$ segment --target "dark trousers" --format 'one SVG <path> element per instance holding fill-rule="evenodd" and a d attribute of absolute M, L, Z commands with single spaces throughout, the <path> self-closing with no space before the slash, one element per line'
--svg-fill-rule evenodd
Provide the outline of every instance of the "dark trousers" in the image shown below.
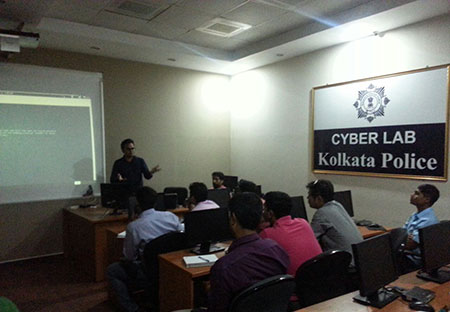
<path fill-rule="evenodd" d="M 142 264 L 138 261 L 127 261 L 125 262 L 117 262 L 110 265 L 107 269 L 107 277 L 112 291 L 119 304 L 124 311 L 131 312 L 137 311 L 139 307 L 130 294 L 134 291 L 141 289 L 148 290 L 149 281 L 143 269 Z"/>

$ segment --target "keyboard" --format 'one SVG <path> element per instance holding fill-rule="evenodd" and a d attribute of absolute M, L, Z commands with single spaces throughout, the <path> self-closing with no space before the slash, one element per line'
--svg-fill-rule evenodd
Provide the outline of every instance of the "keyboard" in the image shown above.
<path fill-rule="evenodd" d="M 409 290 L 404 289 L 400 287 L 394 286 L 392 290 L 401 295 L 403 299 L 409 302 L 420 301 L 425 303 L 429 302 L 435 298 L 435 292 L 431 291 L 432 290 L 425 289 L 418 287 L 417 286 Z"/>

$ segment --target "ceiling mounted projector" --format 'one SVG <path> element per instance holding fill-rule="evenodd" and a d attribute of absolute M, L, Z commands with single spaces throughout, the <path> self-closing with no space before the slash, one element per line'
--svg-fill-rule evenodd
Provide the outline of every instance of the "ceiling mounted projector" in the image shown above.
<path fill-rule="evenodd" d="M 0 29 L 0 51 L 9 52 L 20 52 L 20 48 L 37 48 L 39 43 L 40 36 L 36 33 L 16 31 L 12 30 L 6 30 Z"/>

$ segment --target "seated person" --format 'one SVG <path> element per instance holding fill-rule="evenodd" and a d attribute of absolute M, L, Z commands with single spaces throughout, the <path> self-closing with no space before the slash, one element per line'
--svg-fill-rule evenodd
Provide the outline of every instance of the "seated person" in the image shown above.
<path fill-rule="evenodd" d="M 265 220 L 270 223 L 270 227 L 265 228 L 259 235 L 263 238 L 269 238 L 275 241 L 288 253 L 290 260 L 290 265 L 288 268 L 287 273 L 294 276 L 299 266 L 306 261 L 322 253 L 322 250 L 314 235 L 312 228 L 306 220 L 299 218 L 292 219 L 290 213 L 292 206 L 292 201 L 288 194 L 281 192 L 269 192 L 264 196 L 265 202 L 263 213 Z"/>
<path fill-rule="evenodd" d="M 410 272 L 418 269 L 422 266 L 419 247 L 418 246 L 419 242 L 419 237 L 418 230 L 431 225 L 439 223 L 432 206 L 439 198 L 440 192 L 435 186 L 428 184 L 422 184 L 410 195 L 410 203 L 417 207 L 417 212 L 413 213 L 406 222 L 403 227 L 407 232 L 408 236 L 403 249 L 411 251 L 413 253 L 405 255 L 405 257 L 401 262 L 401 267 L 402 273 Z"/>
<path fill-rule="evenodd" d="M 208 199 L 208 192 L 207 188 L 205 184 L 200 182 L 194 182 L 189 185 L 190 196 L 188 200 L 188 208 L 192 211 L 197 211 L 211 209 L 219 208 L 219 205 L 213 201 Z"/>
<path fill-rule="evenodd" d="M 137 191 L 136 195 L 138 203 L 143 211 L 138 219 L 128 224 L 124 241 L 123 252 L 126 261 L 117 262 L 110 265 L 107 269 L 107 277 L 112 290 L 117 297 L 117 301 L 124 311 L 137 311 L 139 307 L 136 303 L 130 296 L 128 286 L 131 283 L 144 289 L 147 284 L 148 280 L 145 275 L 140 258 L 147 243 L 156 238 L 167 233 L 177 231 L 183 231 L 184 229 L 177 216 L 171 212 L 163 211 L 157 211 L 153 208 L 156 201 L 157 195 L 156 191 L 148 187 L 143 187 Z"/>
<path fill-rule="evenodd" d="M 230 220 L 230 225 L 233 233 L 236 238 L 230 246 L 226 255 L 221 258 L 215 263 L 211 269 L 210 280 L 211 287 L 208 300 L 208 311 L 220 312 L 224 312 L 228 311 L 229 305 L 234 297 L 241 291 L 257 282 L 269 277 L 281 274 L 285 274 L 289 263 L 289 258 L 285 251 L 274 241 L 263 239 L 256 233 L 256 229 L 260 221 L 262 212 L 262 205 L 261 200 L 257 195 L 250 193 L 242 193 L 234 196 L 229 202 Z"/>
<path fill-rule="evenodd" d="M 212 173 L 212 179 L 213 189 L 225 189 L 228 188 L 224 185 L 224 181 L 225 177 L 223 173 L 217 171 Z"/>
<path fill-rule="evenodd" d="M 341 204 L 333 199 L 334 195 L 334 188 L 332 183 L 327 180 L 317 180 L 307 184 L 308 192 L 308 202 L 311 208 L 317 209 L 311 222 L 311 226 L 317 239 L 322 247 L 323 251 L 332 250 L 343 250 L 348 252 L 353 255 L 351 245 L 361 242 L 363 240 L 362 236 L 354 222 Z M 354 265 L 354 261 L 352 257 L 352 266 Z"/>

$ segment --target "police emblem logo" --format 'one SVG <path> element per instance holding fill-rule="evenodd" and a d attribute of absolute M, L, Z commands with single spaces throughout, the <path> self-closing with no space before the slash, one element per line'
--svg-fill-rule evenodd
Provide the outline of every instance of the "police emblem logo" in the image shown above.
<path fill-rule="evenodd" d="M 384 94 L 385 88 L 381 87 L 377 88 L 371 83 L 366 90 L 362 90 L 358 91 L 358 98 L 353 105 L 357 110 L 358 114 L 358 118 L 364 118 L 370 122 L 372 122 L 376 117 L 380 117 L 385 115 L 384 109 L 391 100 Z"/>

